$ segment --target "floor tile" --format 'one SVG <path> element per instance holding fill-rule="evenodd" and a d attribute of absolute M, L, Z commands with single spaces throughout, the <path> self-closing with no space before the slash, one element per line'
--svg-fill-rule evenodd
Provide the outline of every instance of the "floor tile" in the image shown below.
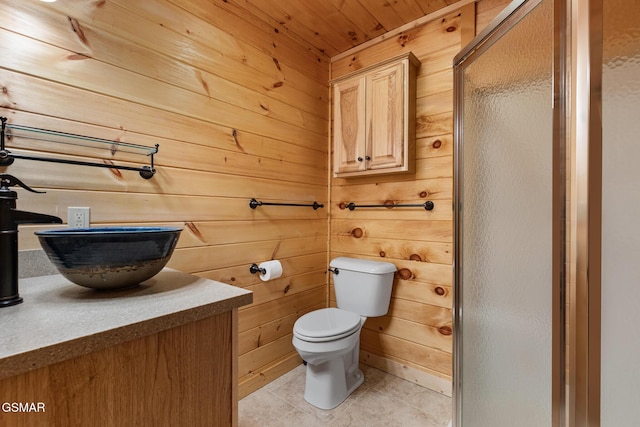
<path fill-rule="evenodd" d="M 311 405 L 303 399 L 306 367 L 301 365 L 293 370 L 239 401 L 239 427 L 285 427 L 292 426 L 315 427 L 325 426 L 340 427 L 377 426 L 394 427 L 447 427 L 451 417 L 451 398 L 381 371 L 367 365 L 361 365 L 366 381 L 340 405 L 332 410 L 322 410 Z"/>

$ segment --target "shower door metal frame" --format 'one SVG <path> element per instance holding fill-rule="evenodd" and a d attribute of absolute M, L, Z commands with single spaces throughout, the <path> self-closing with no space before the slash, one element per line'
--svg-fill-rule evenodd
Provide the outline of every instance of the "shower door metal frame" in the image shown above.
<path fill-rule="evenodd" d="M 573 107 L 570 137 L 570 144 L 575 153 L 575 193 L 576 251 L 574 262 L 576 266 L 576 282 L 568 303 L 571 308 L 569 352 L 570 377 L 568 382 L 569 402 L 568 427 L 600 427 L 601 343 L 602 227 L 602 151 L 603 147 L 602 122 L 603 14 L 603 0 L 566 0 L 571 11 L 571 34 L 572 46 L 569 96 Z"/>
<path fill-rule="evenodd" d="M 565 324 L 566 234 L 566 172 L 567 89 L 566 84 L 568 73 L 567 34 L 565 30 L 568 24 L 567 2 L 558 0 L 554 2 L 553 93 L 553 132 L 552 257 L 552 331 L 551 380 L 551 426 L 563 426 L 566 418 L 565 371 Z M 490 47 L 532 10 L 544 0 L 514 0 L 500 15 L 454 58 L 454 95 L 455 99 L 454 118 L 454 254 L 454 335 L 453 416 L 454 426 L 459 426 L 462 419 L 462 357 L 464 349 L 462 343 L 463 328 L 462 255 L 462 213 L 464 208 L 462 204 L 463 190 L 461 183 L 463 170 L 463 73 L 466 66 Z"/>

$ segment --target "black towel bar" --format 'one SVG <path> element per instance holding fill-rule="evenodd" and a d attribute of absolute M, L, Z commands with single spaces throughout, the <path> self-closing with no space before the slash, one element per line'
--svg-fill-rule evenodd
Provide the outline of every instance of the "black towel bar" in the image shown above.
<path fill-rule="evenodd" d="M 255 209 L 259 206 L 267 205 L 276 206 L 288 206 L 307 207 L 311 207 L 315 210 L 319 209 L 324 207 L 324 204 L 320 204 L 315 201 L 311 204 L 304 204 L 282 203 L 274 203 L 257 201 L 256 199 L 251 199 L 249 203 L 250 208 Z"/>
<path fill-rule="evenodd" d="M 387 208 L 406 207 L 419 207 L 423 208 L 428 211 L 432 210 L 435 206 L 432 201 L 427 201 L 421 204 L 384 204 L 362 205 L 357 205 L 353 202 L 350 202 L 344 206 L 352 211 L 356 209 L 356 207 L 367 208 L 374 208 L 383 207 Z"/>
<path fill-rule="evenodd" d="M 1 126 L 0 131 L 0 166 L 9 166 L 17 159 L 21 159 L 45 162 L 106 168 L 122 170 L 137 171 L 143 179 L 151 179 L 156 172 L 154 164 L 154 155 L 158 152 L 159 144 L 153 147 L 75 134 L 15 124 L 9 124 L 6 117 L 0 117 Z M 111 150 L 112 156 L 119 151 L 149 156 L 151 165 L 138 167 L 119 165 L 110 163 L 68 159 L 64 158 L 14 153 L 8 150 L 5 145 L 7 137 L 29 140 L 78 146 L 89 148 L 97 148 L 103 150 L 107 148 Z"/>

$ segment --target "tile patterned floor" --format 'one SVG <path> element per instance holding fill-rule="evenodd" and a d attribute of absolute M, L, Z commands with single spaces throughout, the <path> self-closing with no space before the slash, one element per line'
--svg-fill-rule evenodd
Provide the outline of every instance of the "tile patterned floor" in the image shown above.
<path fill-rule="evenodd" d="M 305 365 L 300 366 L 241 400 L 239 404 L 239 427 L 289 427 L 293 426 L 308 427 L 332 426 L 437 427 L 446 427 L 451 417 L 451 398 L 365 365 L 361 365 L 366 381 L 343 403 L 332 410 L 321 410 L 307 403 L 303 398 L 305 375 Z"/>

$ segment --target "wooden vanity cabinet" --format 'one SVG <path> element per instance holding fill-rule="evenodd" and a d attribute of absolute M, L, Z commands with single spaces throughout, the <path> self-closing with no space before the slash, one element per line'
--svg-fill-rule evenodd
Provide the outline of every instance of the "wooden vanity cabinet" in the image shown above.
<path fill-rule="evenodd" d="M 333 125 L 334 177 L 344 177 L 409 172 L 413 172 L 415 163 L 415 125 L 416 81 L 417 69 L 420 63 L 411 52 L 367 68 L 333 81 Z"/>
<path fill-rule="evenodd" d="M 51 426 L 104 427 L 137 426 L 144 427 L 167 426 L 237 426 L 237 378 L 234 327 L 232 322 L 237 322 L 237 309 L 228 312 L 110 347 L 65 361 L 0 380 L 0 394 L 5 402 L 35 402 L 42 409 L 23 412 L 1 411 L 0 426 L 30 427 Z"/>
<path fill-rule="evenodd" d="M 0 310 L 0 323 L 4 328 L 0 340 L 0 401 L 4 405 L 0 411 L 0 426 L 23 427 L 57 426 L 71 427 L 174 426 L 205 427 L 233 427 L 238 425 L 238 307 L 252 303 L 252 293 L 244 289 L 167 268 L 137 288 L 100 293 L 71 284 L 61 274 L 21 279 L 20 288 L 25 303 Z"/>

